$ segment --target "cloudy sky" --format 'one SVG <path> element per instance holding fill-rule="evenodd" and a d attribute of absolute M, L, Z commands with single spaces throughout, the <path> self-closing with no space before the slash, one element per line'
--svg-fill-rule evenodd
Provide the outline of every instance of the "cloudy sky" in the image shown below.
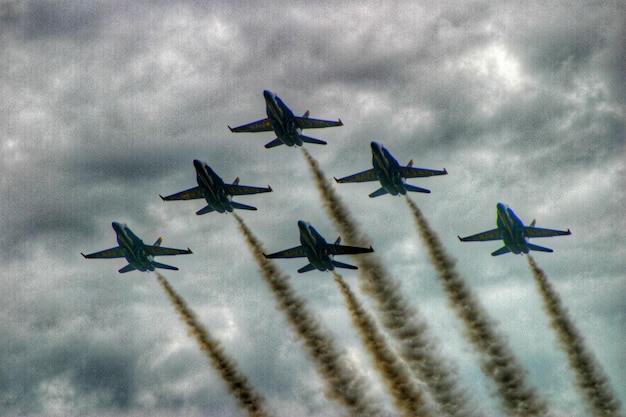
<path fill-rule="evenodd" d="M 239 176 L 243 185 L 271 186 L 275 192 L 237 199 L 259 209 L 239 214 L 270 252 L 298 245 L 297 220 L 308 220 L 330 241 L 339 234 L 327 216 L 302 153 L 294 148 L 263 149 L 272 133 L 232 134 L 228 128 L 266 117 L 262 90 L 274 90 L 297 115 L 309 109 L 312 117 L 343 120 L 344 127 L 304 132 L 328 142 L 327 146 L 306 145 L 330 179 L 371 168 L 370 141 L 382 142 L 404 165 L 413 158 L 417 167 L 448 170 L 448 176 L 409 180 L 433 193 L 411 195 L 458 264 L 457 268 L 505 333 L 529 380 L 560 415 L 585 416 L 584 404 L 573 383 L 573 374 L 550 326 L 525 258 L 512 255 L 490 257 L 500 242 L 462 243 L 456 238 L 494 228 L 496 202 L 507 202 L 526 223 L 536 217 L 538 226 L 572 230 L 572 235 L 540 241 L 555 252 L 533 256 L 554 285 L 622 402 L 626 404 L 626 222 L 625 107 L 625 3 L 615 0 L 495 2 L 459 1 L 358 2 L 272 2 L 262 6 L 246 2 L 164 1 L 0 2 L 0 278 L 0 412 L 6 415 L 244 415 L 175 312 L 152 273 L 117 274 L 125 260 L 85 260 L 79 255 L 116 246 L 111 221 L 125 222 L 149 244 L 162 235 L 165 246 L 193 249 L 193 255 L 165 259 L 181 269 L 163 273 L 278 415 L 340 415 L 346 411 L 324 397 L 322 382 L 268 289 L 231 215 L 194 215 L 203 202 L 164 202 L 158 198 L 196 185 L 192 159 L 205 160 L 227 182 Z M 410 300 L 430 324 L 444 355 L 460 369 L 460 381 L 489 415 L 502 415 L 492 382 L 482 376 L 478 360 L 447 300 L 402 197 L 367 198 L 377 183 L 335 185 Z M 335 282 L 327 272 L 295 273 L 304 260 L 279 260 L 279 267 L 292 276 L 291 283 L 370 382 L 372 395 L 390 411 L 394 408 L 355 332 Z M 343 275 L 371 311 L 373 304 L 359 289 L 357 274 L 350 271 Z"/>

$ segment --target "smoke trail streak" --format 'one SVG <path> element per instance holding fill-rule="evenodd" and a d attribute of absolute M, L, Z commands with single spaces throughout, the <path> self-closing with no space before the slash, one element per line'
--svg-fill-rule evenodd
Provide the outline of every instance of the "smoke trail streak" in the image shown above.
<path fill-rule="evenodd" d="M 321 325 L 307 307 L 305 300 L 297 296 L 289 282 L 289 277 L 284 275 L 271 260 L 264 257 L 261 244 L 239 216 L 233 213 L 254 257 L 261 269 L 262 275 L 274 294 L 278 303 L 278 307 L 286 313 L 287 318 L 303 341 L 326 385 L 325 393 L 328 398 L 339 401 L 355 416 L 380 416 L 384 414 L 371 400 L 364 377 L 356 371 L 356 367 L 345 357 L 345 353 L 338 351 L 334 341 L 334 337 L 325 329 Z"/>
<path fill-rule="evenodd" d="M 187 325 L 191 333 L 196 339 L 201 349 L 210 360 L 212 365 L 220 374 L 227 385 L 230 392 L 234 395 L 238 402 L 239 406 L 245 409 L 250 417 L 260 417 L 269 415 L 265 409 L 265 400 L 250 384 L 247 377 L 242 374 L 237 368 L 236 362 L 225 353 L 220 342 L 212 337 L 206 328 L 199 323 L 195 314 L 186 303 L 175 291 L 165 277 L 156 271 L 157 279 L 166 292 L 168 297 L 173 305 Z"/>
<path fill-rule="evenodd" d="M 440 407 L 442 412 L 455 417 L 474 415 L 468 394 L 460 388 L 458 372 L 451 359 L 444 359 L 439 355 L 441 351 L 426 322 L 408 302 L 400 290 L 400 284 L 385 267 L 377 254 L 371 253 L 366 256 L 358 257 L 357 262 L 360 269 L 359 277 L 362 281 L 362 290 L 376 300 L 382 324 L 400 345 L 399 353 L 418 377 L 427 384 L 430 392 Z M 360 230 L 360 226 L 353 218 L 346 205 L 336 193 L 326 179 L 317 162 L 305 149 L 301 148 L 306 160 L 310 167 L 325 207 L 336 226 L 349 244 L 361 246 L 369 246 L 370 239 Z"/>
<path fill-rule="evenodd" d="M 343 295 L 354 323 L 363 341 L 373 360 L 374 364 L 382 376 L 385 383 L 393 397 L 396 405 L 407 416 L 431 416 L 433 411 L 426 407 L 425 400 L 420 388 L 415 382 L 406 364 L 399 359 L 393 349 L 387 342 L 384 336 L 379 330 L 373 318 L 369 315 L 340 274 L 333 272 L 334 278 L 338 284 Z"/>
<path fill-rule="evenodd" d="M 621 404 L 612 391 L 608 378 L 604 373 L 601 366 L 597 361 L 594 355 L 587 348 L 583 337 L 579 332 L 567 310 L 563 305 L 559 295 L 548 280 L 543 270 L 539 268 L 532 257 L 528 254 L 527 259 L 543 300 L 545 309 L 551 321 L 551 326 L 555 329 L 561 346 L 566 352 L 570 366 L 576 374 L 576 386 L 582 393 L 592 411 L 594 416 L 619 416 Z"/>
<path fill-rule="evenodd" d="M 427 247 L 431 262 L 435 267 L 445 290 L 448 295 L 450 304 L 458 317 L 462 320 L 466 327 L 466 336 L 481 356 L 481 367 L 485 375 L 493 379 L 496 384 L 498 393 L 507 411 L 515 415 L 524 416 L 538 416 L 547 414 L 547 405 L 526 382 L 524 369 L 518 363 L 509 347 L 505 336 L 498 332 L 496 323 L 492 320 L 475 295 L 455 270 L 455 261 L 449 257 L 435 232 L 431 228 L 419 209 L 408 196 L 406 200 L 413 214 L 419 233 Z"/>

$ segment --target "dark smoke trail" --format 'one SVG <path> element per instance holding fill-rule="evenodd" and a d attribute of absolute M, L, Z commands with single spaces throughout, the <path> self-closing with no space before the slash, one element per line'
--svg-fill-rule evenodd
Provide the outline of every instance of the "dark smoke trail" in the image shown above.
<path fill-rule="evenodd" d="M 420 210 L 408 196 L 406 200 L 412 212 L 420 234 L 427 247 L 432 263 L 435 267 L 445 290 L 448 295 L 450 304 L 459 318 L 463 321 L 466 327 L 466 336 L 481 356 L 481 366 L 484 373 L 495 381 L 498 393 L 507 411 L 517 416 L 539 416 L 548 414 L 547 405 L 527 383 L 525 379 L 525 372 L 514 356 L 508 345 L 506 338 L 497 329 L 497 325 L 490 317 L 474 294 L 455 270 L 455 261 L 449 257 L 435 232 L 430 227 Z"/>
<path fill-rule="evenodd" d="M 289 282 L 289 277 L 282 274 L 272 261 L 264 257 L 261 244 L 248 228 L 240 217 L 233 213 L 254 257 L 261 269 L 262 275 L 276 297 L 279 308 L 285 312 L 289 321 L 303 341 L 326 385 L 326 396 L 331 399 L 339 401 L 355 416 L 380 416 L 384 414 L 372 401 L 368 393 L 366 380 L 356 371 L 356 367 L 345 357 L 345 353 L 338 350 L 334 342 L 335 338 L 324 329 L 307 307 L 305 300 L 297 296 Z"/>
<path fill-rule="evenodd" d="M 381 260 L 374 252 L 357 258 L 363 291 L 376 300 L 382 324 L 400 345 L 399 353 L 420 379 L 427 384 L 430 392 L 444 413 L 455 417 L 473 415 L 468 394 L 460 388 L 458 372 L 451 359 L 443 359 L 440 355 L 441 350 L 437 345 L 437 341 L 431 334 L 427 324 L 414 308 L 410 307 L 408 302 L 400 290 L 400 284 L 385 267 Z M 317 162 L 303 147 L 303 153 L 310 167 L 328 213 L 346 241 L 351 245 L 369 246 L 370 239 L 360 231 L 360 226 L 353 218 L 347 207 L 326 179 Z"/>
<path fill-rule="evenodd" d="M 387 342 L 384 336 L 379 330 L 373 318 L 367 312 L 341 276 L 334 272 L 334 279 L 338 283 L 347 305 L 351 316 L 364 344 L 372 357 L 374 364 L 382 376 L 385 383 L 394 398 L 396 406 L 407 416 L 431 416 L 433 411 L 425 406 L 425 399 L 420 388 L 415 382 L 406 364 L 399 359 L 393 349 Z"/>
<path fill-rule="evenodd" d="M 235 361 L 227 356 L 219 342 L 211 336 L 206 328 L 199 323 L 193 311 L 188 307 L 186 303 L 174 290 L 166 279 L 160 273 L 156 272 L 157 279 L 166 292 L 168 297 L 173 305 L 187 325 L 191 333 L 196 339 L 201 349 L 207 356 L 210 360 L 212 365 L 220 374 L 227 385 L 229 390 L 235 397 L 241 407 L 245 409 L 251 417 L 260 417 L 269 415 L 265 409 L 265 400 L 250 384 L 247 378 L 237 369 L 237 365 Z"/>
<path fill-rule="evenodd" d="M 557 333 L 558 339 L 568 358 L 570 366 L 575 372 L 577 388 L 581 391 L 594 416 L 620 416 L 620 402 L 615 396 L 610 386 L 609 380 L 603 371 L 592 352 L 586 348 L 584 338 L 579 332 L 568 312 L 564 307 L 558 294 L 552 286 L 544 272 L 537 265 L 532 257 L 528 254 L 527 259 L 543 300 L 545 309 L 551 321 L 551 325 Z"/>

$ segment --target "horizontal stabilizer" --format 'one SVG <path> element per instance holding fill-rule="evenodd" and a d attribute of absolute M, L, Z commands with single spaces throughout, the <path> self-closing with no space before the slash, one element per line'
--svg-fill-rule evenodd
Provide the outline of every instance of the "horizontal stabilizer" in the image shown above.
<path fill-rule="evenodd" d="M 285 144 L 278 138 L 275 139 L 265 145 L 265 148 L 269 149 L 270 148 L 276 147 Z"/>
<path fill-rule="evenodd" d="M 250 206 L 232 201 L 230 203 L 233 208 L 238 209 L 245 210 L 249 210 L 256 211 L 257 209 L 256 207 Z"/>
<path fill-rule="evenodd" d="M 297 272 L 300 273 L 308 272 L 313 270 L 316 269 L 312 264 L 307 264 L 307 265 L 299 269 Z"/>
<path fill-rule="evenodd" d="M 431 193 L 431 191 L 427 189 L 422 188 L 415 186 L 407 184 L 404 184 L 405 187 L 407 191 L 414 192 L 427 193 Z"/>
<path fill-rule="evenodd" d="M 370 198 L 373 198 L 378 197 L 384 195 L 388 193 L 388 191 L 383 187 L 370 194 L 369 195 Z"/>
<path fill-rule="evenodd" d="M 152 262 L 152 263 L 155 268 L 173 270 L 178 270 L 178 268 L 177 267 L 164 264 L 155 262 Z"/>
<path fill-rule="evenodd" d="M 308 143 L 323 145 L 326 145 L 327 143 L 327 142 L 317 139 L 302 135 L 300 135 L 300 139 L 301 138 L 303 142 Z"/>
<path fill-rule="evenodd" d="M 358 269 L 358 267 L 344 263 L 343 263 L 336 261 L 333 260 L 332 263 L 335 267 L 340 268 L 356 270 Z"/>
<path fill-rule="evenodd" d="M 496 251 L 491 254 L 492 256 L 496 256 L 508 253 L 510 252 L 510 250 L 509 248 L 505 246 L 500 249 Z"/>
<path fill-rule="evenodd" d="M 209 213 L 214 211 L 214 209 L 209 205 L 207 205 L 207 206 L 200 210 L 196 212 L 196 215 L 201 215 Z"/>
<path fill-rule="evenodd" d="M 549 248 L 543 247 L 536 245 L 528 243 L 527 245 L 530 250 L 534 251 L 551 252 L 549 253 L 553 252 L 553 250 Z"/>
<path fill-rule="evenodd" d="M 121 269 L 117 272 L 122 273 L 126 273 L 131 271 L 136 270 L 136 268 L 130 264 Z"/>

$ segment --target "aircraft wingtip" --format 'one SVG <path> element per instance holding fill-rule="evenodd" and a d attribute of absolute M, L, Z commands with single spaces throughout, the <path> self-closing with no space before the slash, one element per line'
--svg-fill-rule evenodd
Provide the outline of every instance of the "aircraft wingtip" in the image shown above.
<path fill-rule="evenodd" d="M 443 171 L 443 175 L 447 175 L 448 173 L 445 167 L 444 167 Z"/>
<path fill-rule="evenodd" d="M 339 126 L 343 126 L 343 121 L 342 123 L 341 119 L 338 119 Z"/>
<path fill-rule="evenodd" d="M 86 257 L 86 255 L 85 254 L 81 252 L 81 254 L 85 259 Z"/>
<path fill-rule="evenodd" d="M 459 236 L 457 234 L 457 236 L 459 240 L 459 241 L 463 242 L 463 239 Z"/>
<path fill-rule="evenodd" d="M 193 254 L 192 250 L 188 247 L 187 251 L 188 251 L 189 254 Z"/>
<path fill-rule="evenodd" d="M 159 197 L 164 201 L 166 201 L 165 197 L 163 197 L 163 196 L 159 194 Z"/>
<path fill-rule="evenodd" d="M 231 132 L 235 132 L 233 130 L 233 127 L 232 129 L 229 125 L 228 127 Z"/>
<path fill-rule="evenodd" d="M 262 253 L 265 258 L 268 259 L 269 259 L 268 256 L 264 253 Z"/>
<path fill-rule="evenodd" d="M 336 182 L 339 183 L 339 180 L 335 177 L 333 177 Z"/>
<path fill-rule="evenodd" d="M 269 184 L 268 183 L 268 188 L 269 192 L 272 192 L 273 190 Z"/>

